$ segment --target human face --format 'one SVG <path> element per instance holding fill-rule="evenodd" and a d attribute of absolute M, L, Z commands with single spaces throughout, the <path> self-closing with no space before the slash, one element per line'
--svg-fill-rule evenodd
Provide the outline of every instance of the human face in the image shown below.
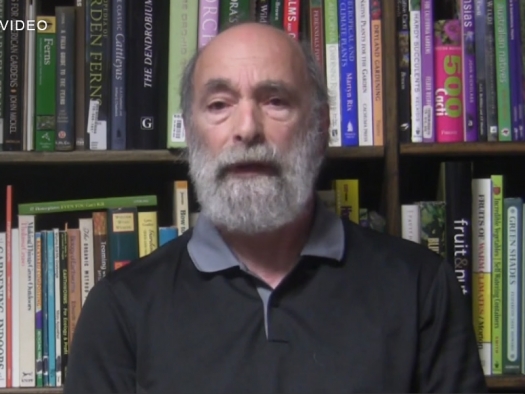
<path fill-rule="evenodd" d="M 309 111 L 311 96 L 306 94 L 308 86 L 300 72 L 306 68 L 293 57 L 284 58 L 282 62 L 274 62 L 275 56 L 283 57 L 287 52 L 275 44 L 254 50 L 254 45 L 244 45 L 241 39 L 231 45 L 236 46 L 234 50 L 223 49 L 214 53 L 207 50 L 199 61 L 194 77 L 195 99 L 193 104 L 191 124 L 187 134 L 191 177 L 194 181 L 202 212 L 218 225 L 229 231 L 253 234 L 275 230 L 296 218 L 310 198 L 322 159 L 322 135 L 318 130 L 320 120 Z"/>

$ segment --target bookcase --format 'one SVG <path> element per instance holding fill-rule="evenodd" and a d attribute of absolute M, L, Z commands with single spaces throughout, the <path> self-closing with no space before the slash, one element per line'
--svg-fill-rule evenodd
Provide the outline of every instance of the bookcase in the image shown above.
<path fill-rule="evenodd" d="M 402 142 L 399 131 L 400 101 L 398 86 L 399 80 L 396 0 L 381 0 L 381 9 L 383 120 L 384 127 L 383 144 L 374 146 L 329 147 L 326 164 L 319 181 L 319 189 L 329 187 L 331 180 L 338 178 L 358 178 L 360 182 L 360 201 L 381 213 L 386 221 L 386 233 L 401 237 L 402 222 L 401 205 L 415 200 L 434 199 L 438 180 L 438 166 L 441 161 L 451 159 L 470 159 L 489 168 L 493 167 L 519 178 L 522 172 L 525 146 L 522 142 L 486 142 L 426 143 L 422 144 Z M 4 190 L 5 185 L 13 184 L 15 192 L 15 203 L 90 198 L 96 196 L 155 194 L 158 198 L 158 210 L 159 226 L 172 224 L 173 195 L 172 181 L 187 178 L 187 168 L 182 149 L 154 149 L 101 150 L 77 149 L 63 152 L 53 151 L 0 151 L 0 189 Z M 492 392 L 523 392 L 525 388 L 525 375 L 509 376 L 488 376 L 487 381 Z M 0 389 L 0 393 L 61 393 L 61 388 L 46 387 L 42 388 L 10 388 Z M 52 14 L 54 6 L 81 3 L 73 0 L 51 0 L 42 3 L 44 13 Z M 5 222 L 5 213 L 3 208 L 0 212 L 0 227 Z M 3 190 L 0 205 L 5 206 Z M 308 2 L 303 0 L 301 8 Z"/>

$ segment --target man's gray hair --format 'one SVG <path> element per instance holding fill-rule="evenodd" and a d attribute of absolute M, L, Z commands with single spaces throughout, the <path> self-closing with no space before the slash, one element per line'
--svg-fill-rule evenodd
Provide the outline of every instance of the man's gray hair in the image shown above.
<path fill-rule="evenodd" d="M 323 70 L 321 70 L 318 62 L 311 50 L 311 44 L 307 41 L 300 41 L 299 44 L 303 55 L 305 59 L 305 64 L 310 82 L 314 92 L 312 106 L 314 116 L 319 115 L 319 111 L 326 105 L 329 105 L 329 97 L 325 81 Z M 180 95 L 183 120 L 186 129 L 192 128 L 192 106 L 194 98 L 194 89 L 193 78 L 197 62 L 202 52 L 202 48 L 194 54 L 186 65 L 184 69 L 181 81 Z"/>

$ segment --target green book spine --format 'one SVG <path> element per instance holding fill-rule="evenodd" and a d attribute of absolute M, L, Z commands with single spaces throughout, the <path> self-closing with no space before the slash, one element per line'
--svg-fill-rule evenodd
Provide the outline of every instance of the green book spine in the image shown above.
<path fill-rule="evenodd" d="M 522 287 L 522 282 L 521 278 L 522 272 L 523 223 L 522 219 L 523 215 L 523 198 L 518 198 L 508 197 L 504 199 L 504 248 L 503 271 L 503 336 L 503 374 L 520 374 L 521 368 L 521 350 L 523 338 L 521 334 L 522 304 L 522 299 L 520 290 Z"/>
<path fill-rule="evenodd" d="M 36 34 L 36 44 L 35 97 L 35 151 L 55 151 L 56 125 L 56 72 L 57 68 L 56 59 L 56 18 L 53 16 L 38 16 L 37 22 L 46 21 L 46 29 L 37 29 Z"/>
<path fill-rule="evenodd" d="M 180 148 L 186 146 L 186 140 L 183 122 L 182 121 L 182 111 L 179 94 L 180 84 L 180 78 L 187 63 L 197 50 L 198 44 L 198 14 L 199 6 L 197 1 L 177 0 L 172 0 L 170 4 L 169 45 L 169 52 L 168 59 L 169 65 L 167 103 L 167 123 L 168 127 L 167 148 Z"/>
<path fill-rule="evenodd" d="M 502 326 L 503 318 L 502 314 L 503 310 L 502 306 L 503 288 L 502 284 L 503 278 L 503 197 L 504 193 L 503 188 L 503 175 L 491 175 L 492 185 L 492 219 L 493 223 L 492 234 L 492 255 L 493 263 L 492 286 L 492 374 L 502 374 Z"/>
<path fill-rule="evenodd" d="M 509 54 L 508 45 L 509 41 L 508 32 L 508 11 L 507 0 L 494 0 L 494 18 L 495 40 L 496 74 L 497 97 L 498 115 L 498 137 L 499 141 L 512 141 L 511 124 L 510 85 L 509 76 Z"/>
<path fill-rule="evenodd" d="M 446 259 L 446 249 L 445 245 L 446 241 L 446 205 L 444 201 L 423 201 L 418 203 L 420 210 L 420 228 L 421 232 L 420 237 L 420 243 L 442 257 L 444 259 Z"/>
<path fill-rule="evenodd" d="M 237 23 L 255 20 L 255 6 L 254 8 L 255 1 L 249 0 L 220 0 L 219 23 L 219 30 L 222 31 L 232 25 Z"/>
<path fill-rule="evenodd" d="M 139 257 L 138 234 L 138 212 L 136 207 L 124 207 L 120 208 L 114 208 L 108 209 L 108 230 L 110 265 L 110 270 L 116 270 L 128 264 Z"/>
<path fill-rule="evenodd" d="M 157 197 L 154 195 L 146 195 L 142 196 L 137 196 L 115 197 L 72 200 L 57 201 L 51 202 L 29 203 L 18 204 L 18 215 L 31 214 L 42 214 L 62 212 L 85 211 L 102 210 L 111 208 L 126 207 L 153 206 L 157 206 Z"/>
<path fill-rule="evenodd" d="M 270 13 L 270 24 L 275 27 L 282 28 L 283 28 L 284 2 L 284 0 L 271 0 Z"/>

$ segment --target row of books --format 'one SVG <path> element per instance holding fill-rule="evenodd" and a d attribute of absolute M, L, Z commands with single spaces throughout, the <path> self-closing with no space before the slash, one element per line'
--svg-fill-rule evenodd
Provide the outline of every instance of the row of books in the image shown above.
<path fill-rule="evenodd" d="M 123 0 L 77 1 L 75 6 L 58 6 L 51 10 L 31 1 L 0 0 L 0 23 L 36 20 L 34 29 L 0 29 L 0 61 L 0 91 L 0 150 L 55 151 L 149 149 L 180 148 L 186 145 L 185 132 L 181 114 L 179 91 L 183 68 L 192 55 L 221 31 L 237 22 L 254 21 L 279 27 L 296 39 L 302 38 L 310 41 L 312 50 L 324 73 L 331 100 L 331 146 L 383 145 L 382 25 L 380 0 L 367 2 L 351 0 L 302 1 L 210 0 L 154 0 L 146 2 L 127 2 Z"/>
<path fill-rule="evenodd" d="M 518 0 L 483 0 L 443 2 L 439 0 L 395 0 L 397 4 L 398 58 L 399 130 L 401 142 L 424 143 L 441 143 L 487 141 L 499 141 L 504 142 L 525 140 L 524 116 L 525 92 L 525 2 Z"/>
<path fill-rule="evenodd" d="M 471 306 L 473 327 L 476 334 L 483 370 L 486 375 L 508 375 L 525 374 L 525 287 L 524 253 L 525 243 L 525 222 L 524 195 L 512 195 L 505 190 L 505 175 L 497 174 L 486 177 L 474 176 L 470 161 L 443 163 L 440 188 L 437 198 L 431 201 L 420 201 L 402 206 L 402 237 L 430 248 L 453 265 L 460 285 Z"/>

